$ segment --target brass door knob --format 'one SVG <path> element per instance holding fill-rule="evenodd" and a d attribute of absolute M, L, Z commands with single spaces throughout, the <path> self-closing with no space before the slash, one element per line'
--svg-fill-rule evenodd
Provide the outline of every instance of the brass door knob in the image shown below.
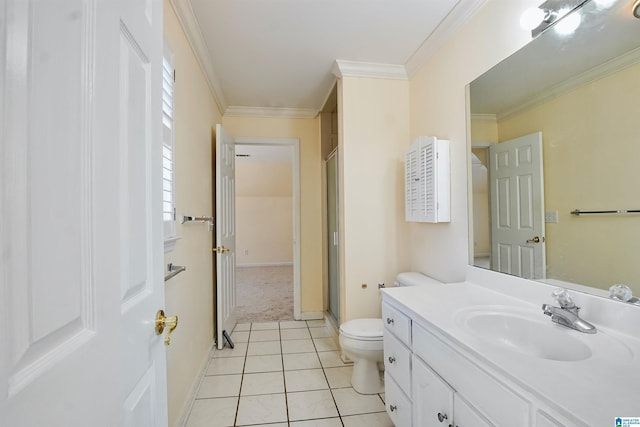
<path fill-rule="evenodd" d="M 223 253 L 231 251 L 230 250 L 230 249 L 223 246 L 218 246 L 220 247 L 213 248 L 213 252 L 219 253 Z"/>
<path fill-rule="evenodd" d="M 170 345 L 170 335 L 177 326 L 178 324 L 178 316 L 166 317 L 163 310 L 158 310 L 156 315 L 155 330 L 157 335 L 162 334 L 166 328 L 168 328 L 164 340 L 166 346 Z"/>
<path fill-rule="evenodd" d="M 540 243 L 541 240 L 540 237 L 536 236 L 531 239 L 529 239 L 525 242 L 530 243 Z"/>

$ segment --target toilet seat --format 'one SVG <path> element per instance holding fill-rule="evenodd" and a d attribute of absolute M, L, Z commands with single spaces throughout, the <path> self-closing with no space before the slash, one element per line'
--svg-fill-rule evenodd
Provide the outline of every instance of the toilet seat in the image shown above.
<path fill-rule="evenodd" d="M 383 324 L 381 318 L 366 318 L 362 319 L 356 319 L 345 322 L 340 327 L 340 333 L 344 336 L 355 340 L 370 341 L 381 341 L 383 336 Z"/>

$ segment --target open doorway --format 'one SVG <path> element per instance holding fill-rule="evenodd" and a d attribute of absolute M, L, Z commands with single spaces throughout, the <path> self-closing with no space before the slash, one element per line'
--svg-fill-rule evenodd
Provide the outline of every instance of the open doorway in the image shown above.
<path fill-rule="evenodd" d="M 298 139 L 244 138 L 236 138 L 236 286 L 238 322 L 245 322 L 300 319 L 299 244 L 299 153 Z"/>

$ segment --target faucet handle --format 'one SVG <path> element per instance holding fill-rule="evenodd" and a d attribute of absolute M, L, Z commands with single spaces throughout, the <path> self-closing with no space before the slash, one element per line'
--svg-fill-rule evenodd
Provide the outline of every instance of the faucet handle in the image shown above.
<path fill-rule="evenodd" d="M 559 304 L 561 308 L 565 309 L 568 308 L 572 308 L 576 306 L 573 301 L 569 295 L 567 290 L 563 288 L 556 288 L 552 293 L 552 297 L 553 295 L 555 301 Z"/>

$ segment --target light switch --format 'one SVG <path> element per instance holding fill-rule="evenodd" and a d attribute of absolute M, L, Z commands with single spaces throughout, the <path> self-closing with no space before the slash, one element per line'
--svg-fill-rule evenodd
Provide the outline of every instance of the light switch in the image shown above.
<path fill-rule="evenodd" d="M 558 223 L 558 211 L 545 211 L 545 223 Z"/>

